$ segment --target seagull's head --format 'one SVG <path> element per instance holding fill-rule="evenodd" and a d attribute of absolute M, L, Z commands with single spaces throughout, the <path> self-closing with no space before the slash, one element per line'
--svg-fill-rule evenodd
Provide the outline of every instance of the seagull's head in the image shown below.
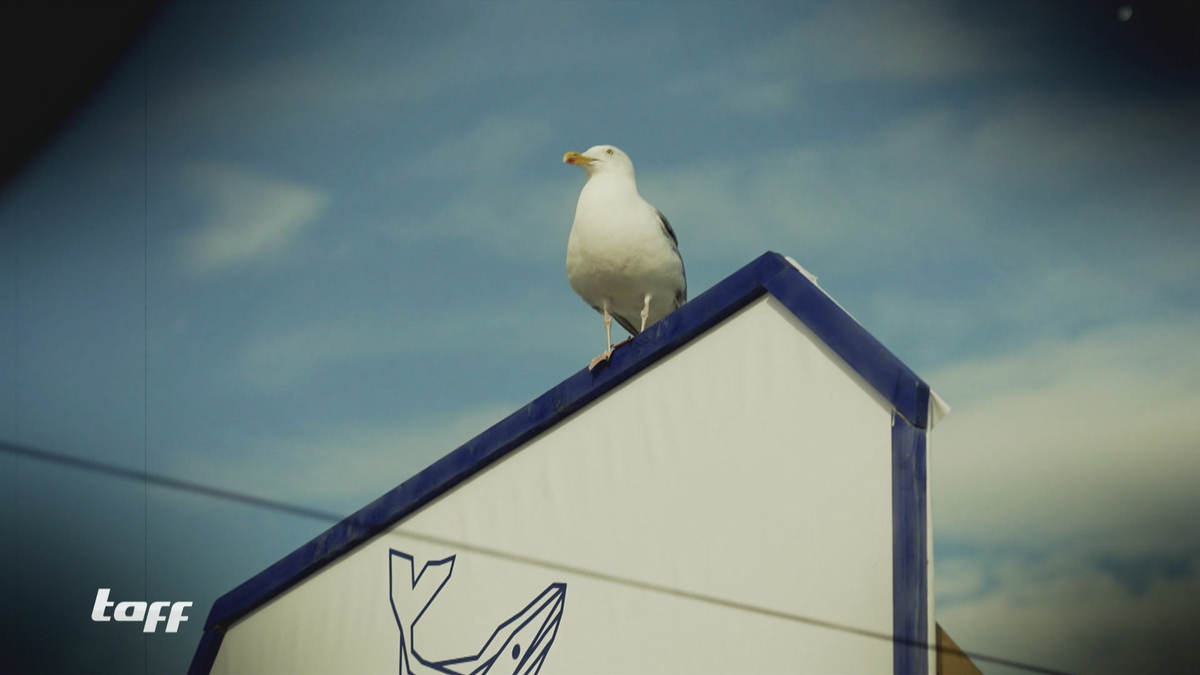
<path fill-rule="evenodd" d="M 582 153 L 576 152 L 567 152 L 563 158 L 564 163 L 582 167 L 590 178 L 595 175 L 604 174 L 625 174 L 632 178 L 634 174 L 633 164 L 629 157 L 620 149 L 610 145 L 597 145 Z"/>

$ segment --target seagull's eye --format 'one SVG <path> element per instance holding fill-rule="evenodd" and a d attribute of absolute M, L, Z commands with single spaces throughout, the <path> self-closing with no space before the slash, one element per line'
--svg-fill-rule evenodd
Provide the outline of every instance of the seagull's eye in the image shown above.
<path fill-rule="evenodd" d="M 606 152 L 609 155 L 613 155 L 613 149 L 609 148 L 611 149 L 607 149 Z"/>

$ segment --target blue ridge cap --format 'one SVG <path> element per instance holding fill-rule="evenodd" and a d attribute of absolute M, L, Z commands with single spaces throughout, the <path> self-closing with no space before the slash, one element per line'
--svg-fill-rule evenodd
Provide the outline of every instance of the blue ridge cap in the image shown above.
<path fill-rule="evenodd" d="M 221 630 L 407 516 L 711 328 L 767 292 L 773 295 L 825 342 L 917 428 L 926 427 L 929 387 L 782 255 L 768 251 L 655 324 L 614 353 L 608 365 L 593 371 L 583 369 L 444 457 L 213 602 L 205 630 Z M 220 640 L 202 640 L 196 656 L 200 659 L 200 650 L 219 648 Z"/>

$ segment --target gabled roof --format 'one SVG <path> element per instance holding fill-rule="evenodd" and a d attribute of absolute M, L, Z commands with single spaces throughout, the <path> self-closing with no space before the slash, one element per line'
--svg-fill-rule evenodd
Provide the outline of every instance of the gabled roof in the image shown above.
<path fill-rule="evenodd" d="M 418 509 L 705 332 L 764 294 L 770 293 L 854 369 L 914 427 L 924 430 L 930 417 L 930 388 L 812 281 L 797 265 L 778 253 L 767 252 L 660 321 L 615 352 L 608 366 L 589 372 L 585 368 L 525 406 L 217 600 L 211 610 L 205 626 L 207 632 L 196 654 L 198 661 L 206 651 L 215 657 L 215 648 L 205 649 L 205 642 L 220 641 L 223 629 Z M 206 672 L 211 664 L 192 664 Z"/>

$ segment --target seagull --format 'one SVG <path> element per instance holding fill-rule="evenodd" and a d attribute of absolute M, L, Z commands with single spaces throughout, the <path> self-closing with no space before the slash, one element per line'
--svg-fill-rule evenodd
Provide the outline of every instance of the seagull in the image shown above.
<path fill-rule="evenodd" d="M 562 157 L 565 163 L 581 167 L 586 171 L 587 181 L 581 192 L 568 242 L 566 264 L 568 280 L 573 290 L 590 306 L 604 316 L 607 349 L 589 363 L 589 371 L 609 360 L 615 348 L 611 335 L 611 323 L 614 318 L 633 337 L 684 304 L 687 296 L 686 276 L 675 233 L 665 216 L 641 197 L 637 189 L 632 161 L 622 150 L 609 145 L 597 145 L 583 153 L 569 152 Z"/>

